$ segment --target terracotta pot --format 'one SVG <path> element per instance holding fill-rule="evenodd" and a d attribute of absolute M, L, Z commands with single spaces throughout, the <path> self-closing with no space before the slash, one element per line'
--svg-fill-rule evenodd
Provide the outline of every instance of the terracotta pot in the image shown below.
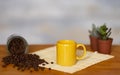
<path fill-rule="evenodd" d="M 90 44 L 91 48 L 93 51 L 97 51 L 98 49 L 98 38 L 93 36 L 89 36 L 90 40 Z"/>
<path fill-rule="evenodd" d="M 99 39 L 98 42 L 98 52 L 101 53 L 106 54 L 110 54 L 111 52 L 111 48 L 113 39 L 111 38 L 107 39 L 109 40 L 103 40 Z"/>

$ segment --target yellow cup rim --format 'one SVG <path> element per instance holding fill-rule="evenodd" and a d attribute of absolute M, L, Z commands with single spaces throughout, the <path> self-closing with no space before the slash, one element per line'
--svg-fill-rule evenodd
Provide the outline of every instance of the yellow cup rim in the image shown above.
<path fill-rule="evenodd" d="M 65 44 L 72 44 L 76 42 L 73 40 L 60 40 L 56 43 Z"/>

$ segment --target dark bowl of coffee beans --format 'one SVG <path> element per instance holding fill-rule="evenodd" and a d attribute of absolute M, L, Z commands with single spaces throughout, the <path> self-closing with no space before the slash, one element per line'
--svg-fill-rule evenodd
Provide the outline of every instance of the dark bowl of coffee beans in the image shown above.
<path fill-rule="evenodd" d="M 7 44 L 7 50 L 8 50 L 10 54 L 15 55 L 24 54 L 28 52 L 28 43 L 27 42 L 22 36 L 16 35 L 12 34 L 14 35 L 10 35 L 12 36 L 8 37 Z"/>

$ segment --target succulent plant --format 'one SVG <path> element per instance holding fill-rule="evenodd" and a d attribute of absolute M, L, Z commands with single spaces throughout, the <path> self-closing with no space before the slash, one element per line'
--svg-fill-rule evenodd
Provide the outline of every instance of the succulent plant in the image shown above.
<path fill-rule="evenodd" d="M 99 34 L 101 39 L 103 40 L 107 40 L 111 34 L 111 28 L 108 28 L 105 23 L 104 24 L 97 29 L 97 30 Z"/>
<path fill-rule="evenodd" d="M 97 29 L 99 28 L 95 26 L 97 25 L 93 24 L 92 25 L 92 30 L 88 30 L 88 31 L 90 34 L 90 36 L 99 37 L 99 34 Z"/>

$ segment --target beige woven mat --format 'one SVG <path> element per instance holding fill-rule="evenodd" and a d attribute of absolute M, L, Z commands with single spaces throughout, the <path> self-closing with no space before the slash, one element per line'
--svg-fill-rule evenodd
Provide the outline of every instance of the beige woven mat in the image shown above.
<path fill-rule="evenodd" d="M 78 62 L 74 65 L 69 67 L 61 66 L 56 64 L 56 47 L 54 46 L 55 47 L 50 47 L 45 49 L 34 52 L 33 54 L 36 54 L 40 56 L 40 58 L 43 58 L 50 63 L 50 62 L 54 62 L 54 64 L 49 64 L 45 65 L 46 68 L 50 68 L 56 70 L 69 73 L 73 73 L 77 71 L 79 71 L 93 65 L 103 61 L 114 57 L 115 56 L 104 54 L 99 54 L 101 53 L 87 51 L 87 55 L 86 55 L 85 59 L 84 59 L 77 61 Z M 82 53 L 82 50 L 77 50 L 77 54 L 78 54 Z"/>

